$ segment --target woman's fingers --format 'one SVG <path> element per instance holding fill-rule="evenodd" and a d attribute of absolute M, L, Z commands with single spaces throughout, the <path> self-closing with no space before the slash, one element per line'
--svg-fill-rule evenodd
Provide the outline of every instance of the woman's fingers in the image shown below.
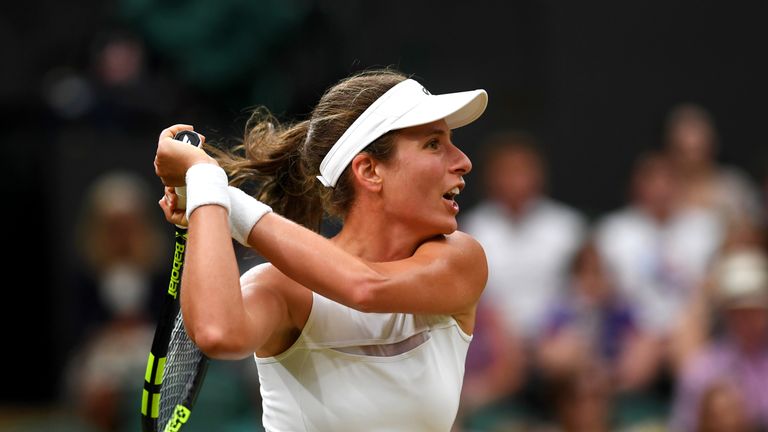
<path fill-rule="evenodd" d="M 185 182 L 185 175 L 188 169 L 193 165 L 199 163 L 209 163 L 218 165 L 217 161 L 211 157 L 200 147 L 191 146 L 187 144 L 174 139 L 179 132 L 186 131 L 193 131 L 192 125 L 178 124 L 167 128 L 162 131 L 158 140 L 155 157 L 153 162 L 155 173 L 162 181 L 165 186 L 184 186 Z M 201 146 L 205 141 L 205 137 L 201 135 Z"/>
<path fill-rule="evenodd" d="M 157 176 L 161 178 L 166 186 L 183 186 L 185 182 L 185 175 L 187 170 L 193 165 L 199 163 L 209 163 L 218 165 L 216 161 L 207 154 L 202 148 L 191 146 L 176 140 L 169 135 L 178 129 L 171 127 L 164 131 L 159 139 L 154 162 L 155 172 Z"/>
<path fill-rule="evenodd" d="M 191 131 L 195 130 L 193 126 L 184 124 L 177 124 L 164 129 L 161 133 L 159 139 L 168 138 L 172 138 L 176 136 L 179 132 L 187 130 Z"/>
<path fill-rule="evenodd" d="M 187 222 L 185 212 L 184 210 L 180 210 L 176 208 L 178 201 L 178 197 L 175 193 L 173 187 L 166 187 L 163 196 L 158 203 L 162 210 L 167 221 L 173 224 L 181 226 L 187 226 Z"/>
<path fill-rule="evenodd" d="M 171 210 L 176 210 L 177 205 L 178 197 L 175 192 L 175 188 L 171 187 L 165 187 L 164 190 L 164 198 L 171 208 Z"/>
<path fill-rule="evenodd" d="M 162 210 L 167 221 L 171 222 L 171 217 L 172 213 L 171 206 L 166 196 L 164 195 L 159 201 L 158 203 Z"/>

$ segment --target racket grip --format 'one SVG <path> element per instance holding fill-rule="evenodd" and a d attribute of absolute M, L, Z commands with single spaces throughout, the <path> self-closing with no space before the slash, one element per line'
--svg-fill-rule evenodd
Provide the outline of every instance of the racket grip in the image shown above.
<path fill-rule="evenodd" d="M 192 131 L 182 131 L 175 135 L 174 139 L 184 142 L 197 147 L 201 145 L 202 141 L 200 137 L 196 132 Z M 177 202 L 176 209 L 181 210 L 186 210 L 186 189 L 185 185 L 180 187 L 176 187 L 175 190 L 178 198 Z"/>
<path fill-rule="evenodd" d="M 175 191 L 177 196 L 177 202 L 176 209 L 179 210 L 185 210 L 186 208 L 186 186 L 182 186 L 178 187 L 175 187 Z"/>

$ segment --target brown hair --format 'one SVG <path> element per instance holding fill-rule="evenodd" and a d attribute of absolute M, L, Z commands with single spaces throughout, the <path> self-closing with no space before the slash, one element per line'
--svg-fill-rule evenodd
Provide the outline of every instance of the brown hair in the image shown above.
<path fill-rule="evenodd" d="M 211 151 L 229 175 L 231 184 L 237 186 L 254 181 L 259 185 L 255 197 L 269 205 L 278 213 L 313 230 L 318 231 L 324 213 L 341 218 L 347 214 L 354 199 L 354 190 L 348 166 L 334 188 L 325 188 L 316 178 L 322 160 L 334 144 L 354 121 L 378 98 L 395 85 L 408 78 L 401 73 L 391 70 L 374 70 L 360 73 L 342 80 L 327 90 L 313 110 L 309 120 L 281 125 L 266 108 L 255 109 L 247 123 L 243 142 L 230 151 L 215 150 Z M 393 132 L 389 132 L 368 145 L 364 150 L 378 160 L 385 161 L 392 157 L 394 146 Z"/>

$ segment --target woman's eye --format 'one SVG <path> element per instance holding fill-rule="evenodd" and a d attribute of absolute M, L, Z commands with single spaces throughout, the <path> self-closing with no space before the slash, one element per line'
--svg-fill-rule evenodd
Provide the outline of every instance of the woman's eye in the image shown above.
<path fill-rule="evenodd" d="M 428 141 L 425 147 L 431 149 L 437 149 L 439 146 L 439 140 L 437 139 L 433 139 L 429 141 Z"/>

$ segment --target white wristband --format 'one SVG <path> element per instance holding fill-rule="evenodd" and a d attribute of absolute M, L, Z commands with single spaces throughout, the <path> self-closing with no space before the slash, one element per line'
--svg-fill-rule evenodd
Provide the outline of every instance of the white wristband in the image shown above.
<path fill-rule="evenodd" d="M 229 221 L 231 233 L 233 238 L 244 246 L 248 246 L 248 238 L 251 230 L 256 223 L 266 214 L 272 211 L 271 207 L 259 201 L 238 188 L 230 186 L 228 192 L 231 205 L 231 210 L 229 214 Z"/>
<path fill-rule="evenodd" d="M 218 205 L 224 207 L 229 214 L 230 208 L 230 204 L 229 195 L 227 191 L 228 183 L 228 179 L 224 170 L 217 165 L 205 163 L 200 163 L 194 165 L 187 170 L 186 177 L 186 193 L 187 204 L 186 215 L 188 221 L 193 211 L 200 206 L 209 205 Z"/>

